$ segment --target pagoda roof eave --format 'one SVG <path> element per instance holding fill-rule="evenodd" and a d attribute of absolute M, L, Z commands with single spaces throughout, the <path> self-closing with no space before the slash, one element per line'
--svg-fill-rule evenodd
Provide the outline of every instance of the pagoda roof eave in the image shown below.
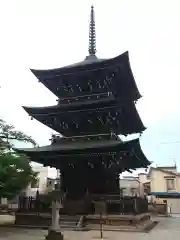
<path fill-rule="evenodd" d="M 89 56 L 82 62 L 63 67 L 60 68 L 39 70 L 37 69 L 30 69 L 32 73 L 36 76 L 38 80 L 54 94 L 60 98 L 65 98 L 69 95 L 62 91 L 62 87 L 63 87 L 65 82 L 68 82 L 71 77 L 75 78 L 74 81 L 80 83 L 83 75 L 90 74 L 92 79 L 96 78 L 96 72 L 99 74 L 103 72 L 109 74 L 113 71 L 121 75 L 114 81 L 117 81 L 117 85 L 120 84 L 121 86 L 122 78 L 121 74 L 125 74 L 128 82 L 124 84 L 128 84 L 131 91 L 130 97 L 132 101 L 136 101 L 142 97 L 137 87 L 133 74 L 131 67 L 129 56 L 129 52 L 127 51 L 113 58 L 107 59 L 99 59 L 94 56 L 95 58 L 92 58 L 93 56 Z M 122 97 L 126 99 L 126 94 Z M 77 90 L 72 90 L 75 91 Z"/>
<path fill-rule="evenodd" d="M 95 117 L 102 116 L 106 116 L 109 111 L 114 118 L 112 122 L 98 122 L 99 126 L 101 127 L 98 131 L 99 134 L 111 132 L 118 134 L 126 135 L 134 133 L 142 133 L 146 129 L 144 125 L 136 108 L 134 103 L 130 103 L 124 106 L 116 104 L 115 105 L 113 101 L 109 102 L 106 106 L 100 104 L 95 108 L 90 104 L 88 108 L 86 105 L 86 108 L 82 106 L 78 109 L 74 108 L 69 109 L 63 108 L 65 109 L 59 107 L 60 105 L 48 107 L 24 107 L 24 110 L 30 115 L 32 119 L 35 119 L 59 133 L 67 137 L 75 135 L 86 135 L 97 134 L 97 129 L 93 127 L 93 125 L 89 122 L 87 118 L 87 114 L 91 113 L 91 115 L 95 114 Z M 64 128 L 62 124 L 65 120 L 68 127 Z M 74 124 L 73 126 L 73 121 L 76 121 L 78 125 L 78 129 Z M 133 120 L 133 124 L 129 125 L 129 119 Z M 120 114 L 117 117 L 117 112 Z M 99 112 L 96 111 L 97 107 Z"/>
<path fill-rule="evenodd" d="M 91 143 L 72 143 L 68 145 L 67 143 L 65 144 L 54 144 L 37 148 L 16 148 L 14 149 L 16 152 L 25 154 L 29 156 L 33 161 L 50 166 L 57 167 L 65 161 L 71 161 L 70 159 L 74 158 L 77 154 L 83 150 L 88 150 L 85 152 L 83 151 L 85 154 L 89 152 L 90 153 L 95 151 L 99 152 L 99 148 L 102 153 L 108 150 L 109 152 L 109 149 L 114 149 L 111 151 L 119 153 L 117 152 L 124 152 L 124 153 L 128 152 L 132 154 L 131 158 L 135 157 L 136 161 L 134 169 L 135 168 L 145 168 L 151 164 L 151 162 L 147 159 L 142 150 L 140 144 L 139 138 L 132 140 L 123 142 L 119 140 L 99 141 L 99 145 L 97 140 Z M 56 158 L 56 162 L 52 161 L 53 158 Z M 78 153 L 73 151 L 78 149 Z"/>
<path fill-rule="evenodd" d="M 102 59 L 94 58 L 91 60 L 92 59 L 88 58 L 92 56 L 85 57 L 87 58 L 83 61 L 73 64 L 65 66 L 60 68 L 48 69 L 30 69 L 31 72 L 40 80 L 44 78 L 45 76 L 47 80 L 47 78 L 52 76 L 53 75 L 64 75 L 79 71 L 85 70 L 90 67 L 92 71 L 93 69 L 98 69 L 101 65 L 110 67 L 111 66 L 116 65 L 121 62 L 124 57 L 127 57 L 129 62 L 129 52 L 127 51 L 113 58 L 106 59 Z"/>
<path fill-rule="evenodd" d="M 105 141 L 101 141 L 97 142 L 97 141 L 90 142 L 86 142 L 82 143 L 83 142 L 77 143 L 79 142 L 67 144 L 56 144 L 48 145 L 40 147 L 32 148 L 17 148 L 13 150 L 16 150 L 17 152 L 24 153 L 36 153 L 55 152 L 59 152 L 75 150 L 91 149 L 102 148 L 113 147 L 121 144 L 123 143 L 119 140 L 110 140 L 112 141 L 107 140 Z"/>
<path fill-rule="evenodd" d="M 117 151 L 125 150 L 129 151 L 130 150 L 136 149 L 141 150 L 141 148 L 139 138 L 136 138 L 136 139 L 125 141 L 121 141 L 120 139 L 114 140 L 101 140 L 91 141 L 93 140 L 83 142 L 79 142 L 61 143 L 62 144 L 57 143 L 40 147 L 30 148 L 14 148 L 15 151 L 22 153 L 38 153 L 55 152 L 64 153 L 64 151 L 68 151 L 69 154 L 71 154 L 71 150 L 72 151 L 74 155 L 74 150 L 78 150 L 81 151 L 86 149 L 92 151 L 90 150 L 97 149 L 104 149 L 113 147 L 117 147 Z"/>
<path fill-rule="evenodd" d="M 40 122 L 49 127 L 55 131 L 67 137 L 75 135 L 79 135 L 79 134 L 73 126 L 71 126 L 71 120 L 73 115 L 75 120 L 76 117 L 79 125 L 79 126 L 83 126 L 81 124 L 83 118 L 84 124 L 85 124 L 90 127 L 88 130 L 84 131 L 84 128 L 78 128 L 81 133 L 80 135 L 92 134 L 96 134 L 96 129 L 92 128 L 91 129 L 91 125 L 92 124 L 88 125 L 86 117 L 82 114 L 81 119 L 79 114 L 87 111 L 87 109 L 77 110 L 70 109 L 65 111 L 57 107 L 53 108 L 51 108 L 52 112 L 46 110 L 50 110 L 49 109 L 42 107 L 38 108 L 24 107 L 24 110 L 30 115 L 32 119 L 35 119 Z M 128 121 L 129 116 L 134 122 L 133 126 L 130 128 L 127 127 L 124 121 L 120 122 L 120 123 L 119 127 L 114 126 L 113 130 L 116 134 L 129 135 L 127 134 L 137 133 L 141 133 L 146 130 L 146 128 L 141 120 L 139 115 L 135 107 L 134 110 L 134 115 L 128 115 L 127 113 L 126 120 Z M 55 123 L 53 125 L 51 121 L 47 120 L 49 116 L 57 116 L 55 117 L 59 119 L 60 122 L 61 116 L 67 120 L 67 124 L 70 124 L 68 129 L 65 129 L 61 126 Z M 103 131 L 105 132 L 98 132 L 101 133 L 107 133 L 108 126 L 104 125 Z M 110 106 L 105 109 L 112 109 L 116 107 L 117 106 Z M 125 129 L 122 132 L 121 129 Z"/>
<path fill-rule="evenodd" d="M 83 107 L 88 106 L 88 105 L 92 107 L 92 106 L 102 104 L 109 104 L 115 101 L 114 97 L 108 97 L 110 98 L 100 100 L 84 101 L 74 102 L 70 104 L 68 103 L 63 104 L 63 103 L 55 105 L 49 106 L 35 107 L 29 106 L 22 106 L 25 111 L 29 114 L 31 115 L 36 114 L 48 114 L 49 111 L 56 112 L 58 112 L 62 110 L 66 110 L 66 111 L 74 109 L 77 111 L 78 109 L 82 109 Z"/>

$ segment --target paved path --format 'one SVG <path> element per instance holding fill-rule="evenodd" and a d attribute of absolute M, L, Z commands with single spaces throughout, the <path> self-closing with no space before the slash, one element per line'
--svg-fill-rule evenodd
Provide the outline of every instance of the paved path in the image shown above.
<path fill-rule="evenodd" d="M 180 217 L 173 217 L 171 218 L 159 218 L 160 222 L 150 233 L 134 233 L 112 232 L 104 232 L 104 239 L 117 240 L 121 240 L 119 239 L 126 240 L 152 240 L 156 239 L 161 240 L 170 240 L 174 238 L 175 238 L 179 239 L 180 233 Z M 16 229 L 12 228 L 10 229 L 0 227 L 0 240 L 39 240 L 45 239 L 44 237 L 47 232 L 42 230 L 34 230 Z M 65 239 L 74 240 L 81 240 L 100 239 L 99 236 L 99 231 L 79 232 L 65 231 L 64 233 Z"/>

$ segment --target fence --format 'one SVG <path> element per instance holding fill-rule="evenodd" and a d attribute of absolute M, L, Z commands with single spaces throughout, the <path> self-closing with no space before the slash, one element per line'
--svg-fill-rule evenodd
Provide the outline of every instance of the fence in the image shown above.
<path fill-rule="evenodd" d="M 19 197 L 18 208 L 18 212 L 28 212 L 37 213 L 37 214 L 41 212 L 51 212 L 51 203 L 48 198 L 44 199 L 39 197 L 27 197 L 21 196 Z"/>
<path fill-rule="evenodd" d="M 105 207 L 108 214 L 139 214 L 148 212 L 148 203 L 147 199 L 142 198 L 138 197 L 119 197 L 119 195 L 106 195 L 102 196 L 98 195 L 94 195 L 89 198 L 88 202 L 86 196 L 86 201 L 82 199 L 81 201 L 74 201 L 72 202 L 67 199 L 64 203 L 64 209 L 62 209 L 62 213 L 67 214 L 71 212 L 72 208 L 77 209 L 80 204 L 79 211 L 82 213 L 87 214 L 91 214 L 95 213 L 95 205 L 94 203 L 99 201 L 104 202 L 106 207 Z M 40 213 L 44 213 L 51 212 L 51 201 L 52 199 L 46 196 L 26 197 L 23 196 L 19 197 L 18 211 L 21 212 L 29 212 L 38 214 Z M 87 205 L 87 207 L 83 205 L 83 204 Z M 81 203 L 82 201 L 84 204 Z"/>
<path fill-rule="evenodd" d="M 139 197 L 133 197 L 129 198 L 123 197 L 123 198 L 115 200 L 108 200 L 107 203 L 107 211 L 108 213 L 117 214 L 124 214 L 122 215 L 131 214 L 139 214 L 148 212 L 148 201 Z"/>

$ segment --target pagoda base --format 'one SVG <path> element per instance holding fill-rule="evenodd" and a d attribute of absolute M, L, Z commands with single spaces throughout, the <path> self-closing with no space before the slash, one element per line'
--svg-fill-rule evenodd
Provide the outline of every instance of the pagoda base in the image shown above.
<path fill-rule="evenodd" d="M 59 240 L 63 239 L 63 234 L 62 236 L 61 230 L 80 231 L 99 230 L 103 227 L 103 231 L 122 231 L 143 232 L 147 232 L 151 230 L 157 223 L 151 220 L 151 214 L 147 213 L 144 213 L 136 215 L 129 214 L 125 215 L 115 214 L 94 214 L 79 216 L 74 216 L 74 220 L 72 216 L 60 216 L 60 229 L 55 231 L 49 227 L 51 223 L 51 216 L 47 216 L 47 215 L 43 217 L 46 221 L 37 224 L 37 217 L 34 212 L 34 221 L 27 222 L 30 216 L 32 219 L 32 215 L 22 214 L 21 212 L 21 220 L 23 221 L 14 224 L 13 227 L 23 228 L 28 229 L 26 228 L 39 229 L 48 229 L 48 234 L 45 239 L 48 240 Z M 26 219 L 26 223 L 22 220 Z M 7 226 L 10 227 L 10 225 Z"/>
<path fill-rule="evenodd" d="M 105 226 L 120 226 L 124 225 L 129 226 L 127 225 L 135 226 L 140 224 L 146 221 L 149 221 L 151 217 L 152 216 L 148 213 L 142 213 L 144 214 L 132 215 L 131 214 L 125 215 L 112 215 L 114 214 L 106 215 L 102 215 L 98 214 L 88 215 L 85 217 L 85 225 L 88 226 L 98 226 L 101 224 Z"/>
<path fill-rule="evenodd" d="M 146 233 L 153 229 L 157 224 L 158 222 L 151 220 L 151 215 L 148 213 L 142 213 L 144 214 L 132 215 L 95 215 L 89 215 L 85 217 L 84 228 L 84 230 L 88 231 L 93 230 L 98 231 L 102 229 L 104 231 L 115 231 L 136 232 L 142 232 Z"/>
<path fill-rule="evenodd" d="M 60 230 L 55 230 L 49 229 L 48 231 L 48 235 L 44 238 L 47 240 L 63 240 L 64 238 L 64 237 L 61 232 Z"/>

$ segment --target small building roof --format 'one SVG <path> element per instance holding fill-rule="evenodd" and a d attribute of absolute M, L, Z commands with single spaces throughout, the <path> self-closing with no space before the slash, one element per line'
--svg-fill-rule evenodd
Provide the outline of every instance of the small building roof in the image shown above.
<path fill-rule="evenodd" d="M 151 167 L 148 174 L 148 176 L 149 178 L 153 170 L 156 171 L 160 171 L 170 175 L 179 176 L 180 176 L 180 173 L 168 170 L 164 169 L 164 166 L 163 168 L 161 167 L 156 167 L 158 168 L 152 167 Z"/>
<path fill-rule="evenodd" d="M 172 197 L 170 198 L 176 197 L 180 198 L 180 192 L 150 192 L 150 195 L 154 195 L 153 196 L 165 198 L 166 197 Z"/>
<path fill-rule="evenodd" d="M 171 166 L 158 166 L 157 169 L 168 169 L 166 170 L 171 169 L 172 169 L 176 170 L 177 168 L 177 166 L 175 165 Z"/>

